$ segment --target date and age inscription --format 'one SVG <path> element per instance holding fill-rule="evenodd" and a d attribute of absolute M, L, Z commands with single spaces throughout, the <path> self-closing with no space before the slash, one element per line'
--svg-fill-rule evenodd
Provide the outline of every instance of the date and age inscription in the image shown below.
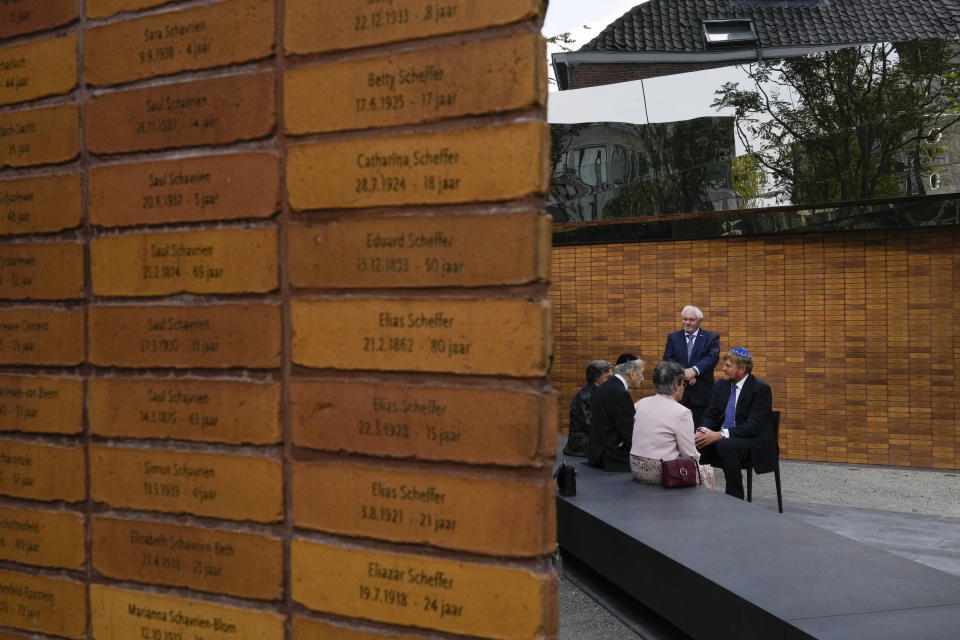
<path fill-rule="evenodd" d="M 407 8 L 396 7 L 394 0 L 367 0 L 364 12 L 354 16 L 354 31 L 361 32 L 405 25 L 415 21 L 434 24 L 448 22 L 455 19 L 458 14 L 458 3 L 430 3 L 418 14 L 412 12 Z M 396 5 L 402 4 L 402 0 L 397 0 Z"/>

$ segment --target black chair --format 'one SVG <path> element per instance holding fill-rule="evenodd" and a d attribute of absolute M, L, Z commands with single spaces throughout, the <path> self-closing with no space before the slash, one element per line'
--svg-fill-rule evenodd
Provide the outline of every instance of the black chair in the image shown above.
<path fill-rule="evenodd" d="M 774 465 L 772 470 L 775 477 L 776 490 L 779 513 L 783 513 L 779 459 L 780 450 L 779 445 L 779 433 L 780 411 L 772 411 L 770 420 L 774 435 L 774 445 L 776 448 L 776 453 Z M 747 470 L 747 490 L 746 494 L 748 502 L 752 502 L 752 491 L 753 469 L 752 461 L 748 460 L 741 468 Z"/>

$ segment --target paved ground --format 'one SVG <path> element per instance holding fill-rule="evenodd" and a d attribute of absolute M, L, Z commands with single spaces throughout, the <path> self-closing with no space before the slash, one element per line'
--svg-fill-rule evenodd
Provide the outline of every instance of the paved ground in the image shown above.
<path fill-rule="evenodd" d="M 777 514 L 774 475 L 768 474 L 754 478 L 754 502 L 758 508 L 771 510 L 773 516 L 793 518 L 878 547 L 960 577 L 960 471 L 949 471 L 860 465 L 781 461 L 784 515 Z M 562 575 L 560 579 L 560 640 L 612 640 L 642 638 Z M 722 474 L 718 474 L 719 490 L 723 490 Z"/>

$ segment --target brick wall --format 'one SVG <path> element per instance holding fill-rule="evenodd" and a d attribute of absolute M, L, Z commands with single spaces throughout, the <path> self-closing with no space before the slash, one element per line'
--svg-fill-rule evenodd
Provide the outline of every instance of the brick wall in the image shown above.
<path fill-rule="evenodd" d="M 639 355 L 648 362 L 647 386 L 638 396 L 652 394 L 649 374 L 662 357 L 666 334 L 679 329 L 679 311 L 685 303 L 697 304 L 707 315 L 703 327 L 720 332 L 722 349 L 746 345 L 755 357 L 754 372 L 773 386 L 774 408 L 782 412 L 780 440 L 783 458 L 790 459 L 960 469 L 960 426 L 955 413 L 959 383 L 953 374 L 960 356 L 956 319 L 960 313 L 960 228 L 931 230 L 854 232 L 655 243 L 555 247 L 551 295 L 554 305 L 555 358 L 551 381 L 561 391 L 560 412 L 564 430 L 569 400 L 582 383 L 584 367 L 593 358 L 612 359 L 625 350 Z"/>
<path fill-rule="evenodd" d="M 568 89 L 576 89 L 656 77 L 729 66 L 729 62 L 710 62 L 706 63 L 672 63 L 604 64 L 600 63 L 592 64 L 573 64 L 568 66 Z"/>

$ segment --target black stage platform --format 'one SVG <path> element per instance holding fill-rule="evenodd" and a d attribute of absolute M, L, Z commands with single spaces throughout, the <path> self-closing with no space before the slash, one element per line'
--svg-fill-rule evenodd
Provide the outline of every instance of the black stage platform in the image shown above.
<path fill-rule="evenodd" d="M 566 458 L 577 467 L 577 496 L 557 497 L 558 541 L 561 551 L 596 571 L 670 624 L 694 638 L 757 640 L 808 638 L 857 640 L 890 639 L 957 640 L 960 636 L 960 578 L 789 518 L 773 511 L 702 488 L 668 490 L 634 481 L 629 473 L 606 473 L 581 464 L 579 458 Z"/>

